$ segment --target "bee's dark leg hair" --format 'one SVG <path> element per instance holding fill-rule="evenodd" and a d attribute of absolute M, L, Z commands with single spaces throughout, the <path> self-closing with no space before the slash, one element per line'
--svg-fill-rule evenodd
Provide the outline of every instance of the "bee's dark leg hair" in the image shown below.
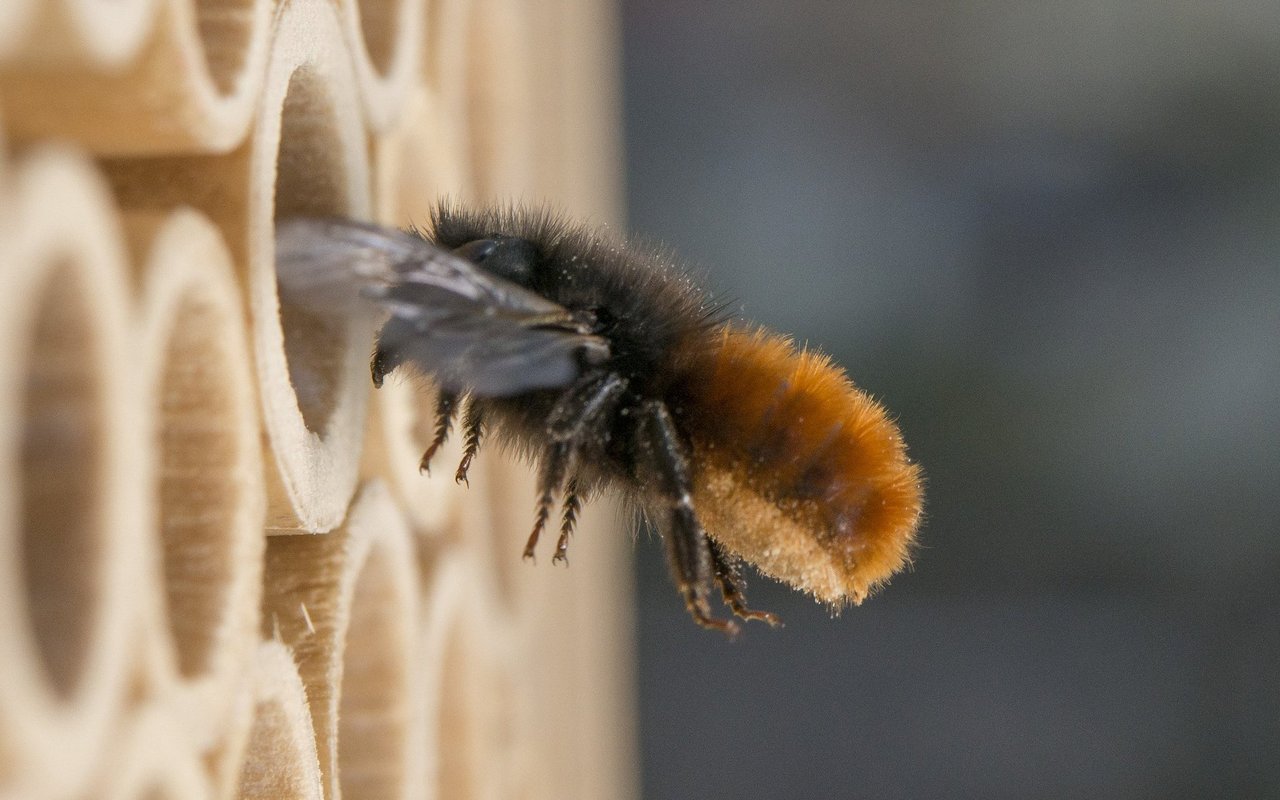
<path fill-rule="evenodd" d="M 376 348 L 372 356 L 370 362 L 370 369 L 372 381 L 376 388 L 381 388 L 384 382 L 385 376 L 395 369 L 398 365 L 389 353 L 381 348 Z"/>
<path fill-rule="evenodd" d="M 781 622 L 777 616 L 769 612 L 753 610 L 747 606 L 744 591 L 744 583 L 741 577 L 739 563 L 725 552 L 715 540 L 709 538 L 709 546 L 715 579 L 721 589 L 724 600 L 736 616 L 745 619 L 763 621 L 774 627 L 780 626 Z"/>
<path fill-rule="evenodd" d="M 469 488 L 467 473 L 474 457 L 478 451 L 484 430 L 483 414 L 473 397 L 468 404 L 464 417 L 464 452 L 455 475 L 456 483 L 466 483 Z"/>
<path fill-rule="evenodd" d="M 393 344 L 388 347 L 387 342 L 405 341 L 413 336 L 412 324 L 401 317 L 393 315 L 383 327 L 370 362 L 370 367 L 372 382 L 376 388 L 381 388 L 385 377 L 399 367 L 404 361 L 402 349 Z"/>
<path fill-rule="evenodd" d="M 731 636 L 737 634 L 738 626 L 734 621 L 712 617 L 708 597 L 712 576 L 712 555 L 709 541 L 696 515 L 692 501 L 692 483 L 688 456 L 670 414 L 663 402 L 651 400 L 642 404 L 637 433 L 636 448 L 641 479 L 646 482 L 653 498 L 649 516 L 664 535 L 676 583 L 694 620 L 704 627 L 720 630 Z"/>
<path fill-rule="evenodd" d="M 555 494 L 559 489 L 566 473 L 571 452 L 571 445 L 567 442 L 559 442 L 552 445 L 547 451 L 542 460 L 538 483 L 539 495 L 537 503 L 534 527 L 527 541 L 523 555 L 524 559 L 531 560 L 535 558 L 535 551 L 541 533 L 549 517 Z"/>
<path fill-rule="evenodd" d="M 627 386 L 627 380 L 616 373 L 608 372 L 587 373 L 558 399 L 548 418 L 547 431 L 552 440 L 558 442 L 576 440 L 590 424 L 616 402 Z"/>
<path fill-rule="evenodd" d="M 534 527 L 527 542 L 523 556 L 527 560 L 533 559 L 539 537 L 549 517 L 554 497 L 568 471 L 571 460 L 583 434 L 593 422 L 617 403 L 627 385 L 626 380 L 615 373 L 595 372 L 583 376 L 557 400 L 548 417 L 547 433 L 553 443 L 547 450 L 542 461 L 542 471 L 539 478 L 539 493 Z M 565 494 L 563 522 L 553 561 L 567 563 L 568 540 L 581 505 L 576 482 L 571 480 Z"/>
<path fill-rule="evenodd" d="M 435 416 L 436 424 L 434 437 L 421 459 L 419 467 L 420 472 L 429 473 L 429 464 L 435 454 L 448 438 L 454 417 L 457 411 L 458 397 L 456 393 L 440 389 L 436 403 Z"/>
<path fill-rule="evenodd" d="M 567 556 L 568 543 L 576 522 L 577 515 L 581 508 L 582 499 L 579 493 L 578 480 L 571 477 L 565 486 L 561 529 L 552 563 L 562 562 L 568 565 Z"/>

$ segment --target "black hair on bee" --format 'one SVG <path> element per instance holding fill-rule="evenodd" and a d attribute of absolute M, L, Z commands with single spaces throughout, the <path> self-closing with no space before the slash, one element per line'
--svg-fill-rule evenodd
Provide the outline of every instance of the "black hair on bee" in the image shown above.
<path fill-rule="evenodd" d="M 281 277 L 349 275 L 387 312 L 371 361 L 373 383 L 407 364 L 428 374 L 439 385 L 435 435 L 422 460 L 424 469 L 447 437 L 465 399 L 464 452 L 459 481 L 490 430 L 537 464 L 536 516 L 523 556 L 532 559 L 559 495 L 563 511 L 553 561 L 564 561 L 580 504 L 596 491 L 611 490 L 642 512 L 665 540 L 673 579 L 697 623 L 733 634 L 737 624 L 714 615 L 709 600 L 714 583 L 736 616 L 776 623 L 774 615 L 748 608 L 739 569 L 742 560 L 836 608 L 860 601 L 906 563 L 922 510 L 920 471 L 908 458 L 898 429 L 885 412 L 824 355 L 800 349 L 783 336 L 725 319 L 706 293 L 659 251 L 626 244 L 547 212 L 512 209 L 469 210 L 446 202 L 435 210 L 430 230 L 404 232 L 340 219 L 293 219 L 282 223 L 276 240 Z"/>

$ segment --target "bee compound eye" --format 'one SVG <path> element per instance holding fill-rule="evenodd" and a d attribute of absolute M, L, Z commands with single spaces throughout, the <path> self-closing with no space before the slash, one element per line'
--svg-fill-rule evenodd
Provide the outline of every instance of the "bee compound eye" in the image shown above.
<path fill-rule="evenodd" d="M 495 236 L 491 238 L 471 241 L 455 249 L 454 253 L 482 267 L 486 271 L 527 288 L 531 285 L 539 255 L 537 247 L 528 240 L 517 237 Z"/>
<path fill-rule="evenodd" d="M 451 251 L 456 255 L 474 263 L 479 264 L 494 253 L 498 247 L 498 242 L 493 239 L 484 239 L 468 242 Z"/>

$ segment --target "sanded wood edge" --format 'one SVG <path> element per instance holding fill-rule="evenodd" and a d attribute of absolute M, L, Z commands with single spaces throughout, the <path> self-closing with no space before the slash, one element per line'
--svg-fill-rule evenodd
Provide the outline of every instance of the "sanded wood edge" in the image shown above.
<path fill-rule="evenodd" d="M 161 707 L 145 707 L 120 724 L 117 734 L 110 743 L 92 794 L 105 800 L 134 800 L 138 798 L 161 800 L 203 800 L 210 797 L 210 787 L 198 754 L 169 710 Z"/>
<path fill-rule="evenodd" d="M 70 137 L 97 153 L 108 155 L 156 155 L 173 153 L 224 152 L 236 146 L 247 134 L 262 85 L 272 11 L 271 0 L 159 0 L 155 30 L 125 67 L 117 70 L 88 70 L 70 75 L 37 63 L 20 62 L 0 71 L 0 88 L 12 113 L 13 136 L 19 141 L 45 137 Z"/>
<path fill-rule="evenodd" d="M 363 487 L 342 528 L 321 536 L 272 537 L 267 544 L 263 633 L 292 647 L 311 703 L 319 759 L 328 799 L 339 797 L 349 780 L 361 796 L 412 797 L 422 779 L 414 768 L 423 735 L 417 727 L 422 715 L 407 712 L 416 702 L 412 684 L 418 589 L 411 535 L 384 485 L 376 482 Z"/>
<path fill-rule="evenodd" d="M 149 407 L 154 483 L 152 491 L 157 533 L 153 544 L 156 591 L 152 595 L 160 653 L 152 678 L 159 692 L 172 691 L 171 701 L 201 747 L 212 747 L 225 737 L 257 643 L 263 556 L 263 468 L 255 396 L 242 308 L 226 248 L 216 228 L 195 211 L 181 210 L 168 215 L 129 214 L 125 227 L 142 264 L 138 338 L 143 400 Z"/>
<path fill-rule="evenodd" d="M 275 269 L 274 228 L 276 219 L 294 215 L 368 217 L 371 213 L 368 146 L 357 89 L 335 10 L 323 0 L 294 0 L 282 8 L 275 25 L 262 94 L 249 139 L 232 153 L 216 157 L 170 157 L 108 160 L 104 166 L 121 205 L 130 210 L 164 211 L 186 203 L 206 213 L 223 232 L 234 260 L 248 311 L 263 430 L 269 445 L 267 527 L 270 533 L 308 533 L 330 531 L 342 521 L 357 482 L 369 391 L 368 361 L 373 321 L 303 308 L 280 295 Z"/>
<path fill-rule="evenodd" d="M 128 371 L 130 338 L 124 252 L 118 223 L 102 181 L 85 161 L 68 151 L 47 149 L 31 153 L 13 172 L 0 223 L 0 357 L 0 643 L 0 784 L 39 786 L 51 793 L 74 791 L 96 761 L 110 722 L 126 695 L 126 650 L 134 604 L 133 583 L 141 577 L 136 557 L 146 533 L 144 419 Z"/>
<path fill-rule="evenodd" d="M 86 66 L 101 70 L 117 69 L 134 57 L 154 27 L 157 6 L 162 0 L 18 0 L 5 0 L 15 8 L 0 13 L 0 62 L 36 64 L 56 68 Z"/>
<path fill-rule="evenodd" d="M 307 694 L 289 648 L 280 641 L 266 641 L 257 650 L 254 677 L 254 713 L 243 766 L 239 776 L 237 796 L 243 800 L 321 800 L 324 795 Z"/>
<path fill-rule="evenodd" d="M 373 132 L 385 132 L 394 127 L 402 116 L 404 107 L 417 82 L 423 57 L 427 3 L 422 0 L 338 0 L 345 36 L 352 54 L 368 125 Z"/>

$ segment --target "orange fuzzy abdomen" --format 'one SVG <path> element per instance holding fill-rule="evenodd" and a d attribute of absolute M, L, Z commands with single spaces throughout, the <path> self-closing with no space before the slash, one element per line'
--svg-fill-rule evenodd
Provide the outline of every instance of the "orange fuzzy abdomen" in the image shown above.
<path fill-rule="evenodd" d="M 922 495 L 918 468 L 908 460 L 899 429 L 881 408 L 824 355 L 797 351 L 788 340 L 763 331 L 749 332 L 727 328 L 718 334 L 718 344 L 694 360 L 686 411 L 687 430 L 695 452 L 694 504 L 709 534 L 728 549 L 754 564 L 760 571 L 813 594 L 817 599 L 835 605 L 859 601 L 906 564 L 921 512 Z"/>

